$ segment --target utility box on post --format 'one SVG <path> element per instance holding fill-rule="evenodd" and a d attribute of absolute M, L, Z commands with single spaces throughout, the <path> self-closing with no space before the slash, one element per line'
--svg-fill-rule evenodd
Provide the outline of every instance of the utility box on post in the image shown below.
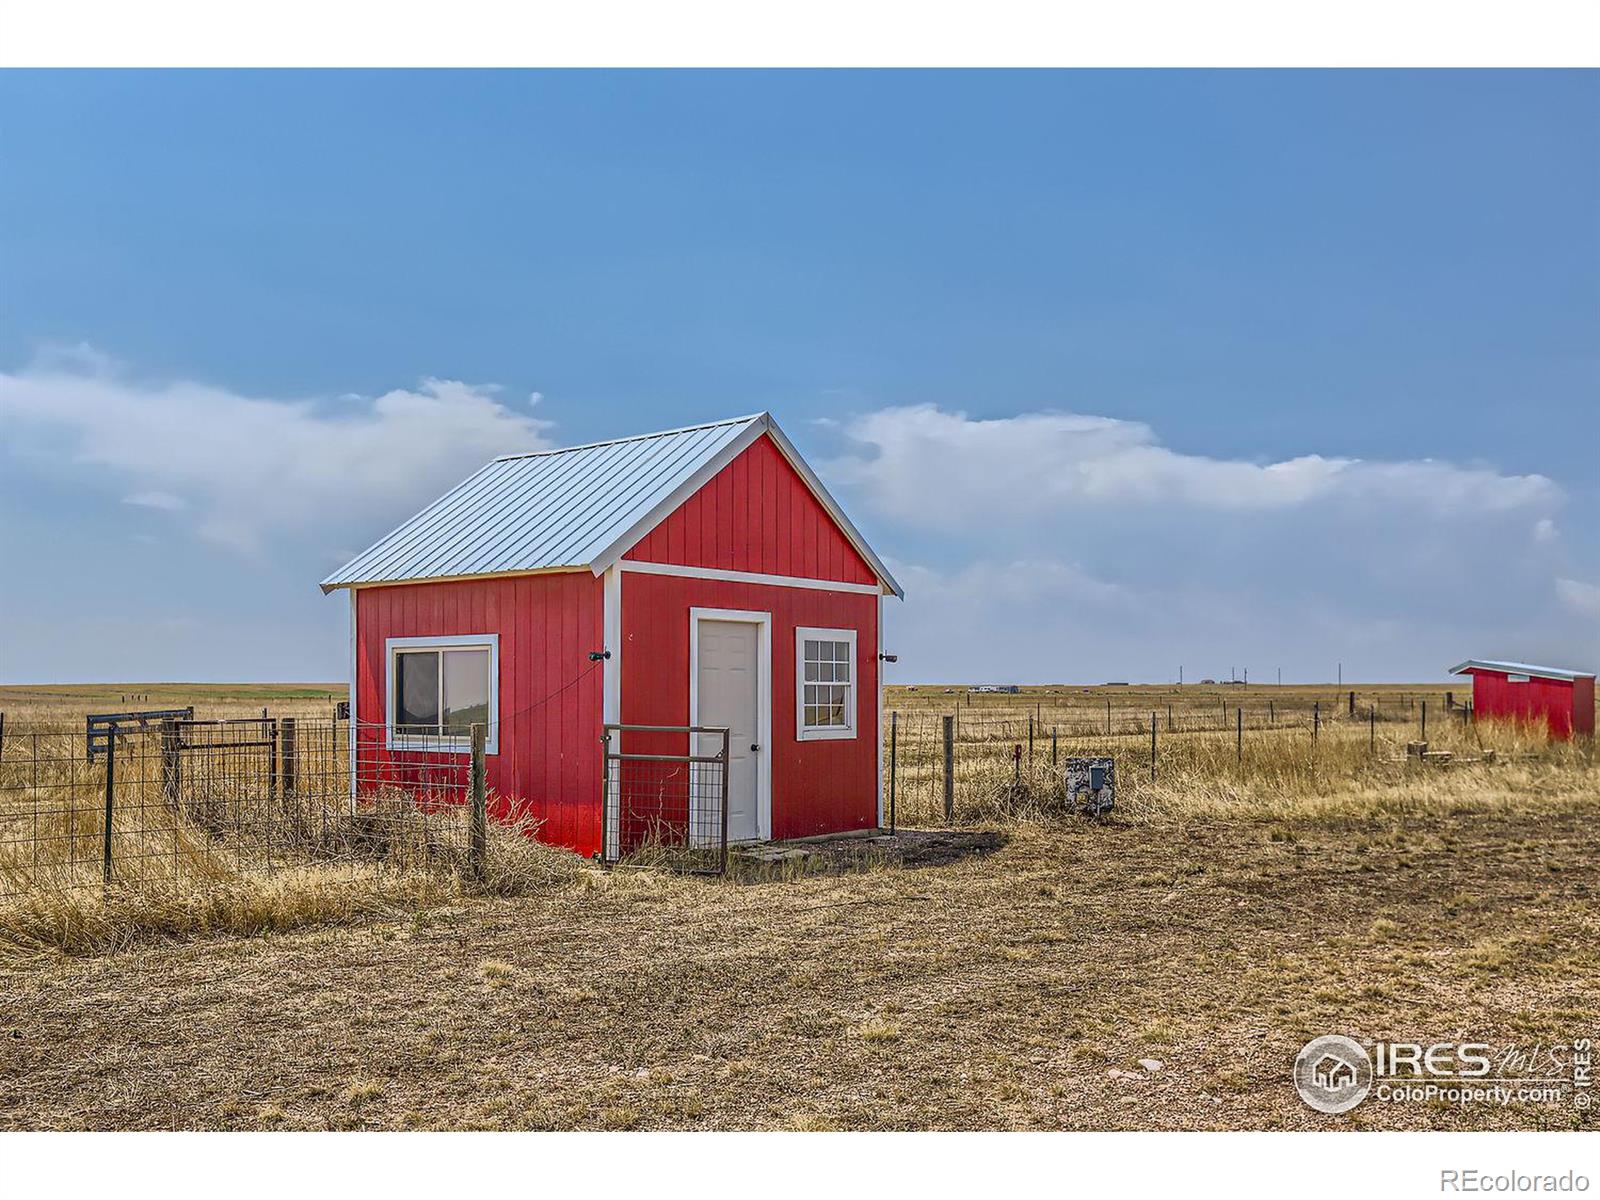
<path fill-rule="evenodd" d="M 1101 817 L 1113 808 L 1115 785 L 1115 765 L 1112 757 L 1069 757 L 1066 761 L 1066 782 L 1068 802 L 1085 816 Z"/>

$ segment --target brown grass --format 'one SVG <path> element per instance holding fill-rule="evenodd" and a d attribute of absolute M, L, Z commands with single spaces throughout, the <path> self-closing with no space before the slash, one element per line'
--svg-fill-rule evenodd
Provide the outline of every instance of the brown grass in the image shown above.
<path fill-rule="evenodd" d="M 928 1128 L 1582 1128 L 1585 1114 L 1550 1104 L 1468 1109 L 1368 1104 L 1337 1118 L 1309 1111 L 1288 1085 L 1293 1054 L 1315 1034 L 1528 1045 L 1588 1034 L 1600 1019 L 1600 841 L 1593 829 L 1597 778 L 1584 747 L 1549 747 L 1519 730 L 1441 726 L 1429 739 L 1459 752 L 1452 766 L 1421 765 L 1403 753 L 1410 728 L 1380 729 L 1376 755 L 1363 725 L 1333 721 L 1311 749 L 1299 731 L 1247 734 L 1242 764 L 1230 733 L 1196 731 L 1163 750 L 1156 783 L 1124 770 L 1117 812 L 1104 824 L 1064 815 L 1051 778 L 1038 771 L 1012 792 L 1009 761 L 974 756 L 958 790 L 958 818 L 984 833 L 905 866 L 882 848 L 829 858 L 823 867 L 707 880 L 598 870 L 534 846 L 540 873 L 505 899 L 431 881 L 440 890 L 339 907 L 285 909 L 239 897 L 154 930 L 108 915 L 91 935 L 44 934 L 0 972 L 0 1125 L 9 1128 L 917 1129 Z M 64 943 L 125 952 L 69 959 L 47 949 Z"/>

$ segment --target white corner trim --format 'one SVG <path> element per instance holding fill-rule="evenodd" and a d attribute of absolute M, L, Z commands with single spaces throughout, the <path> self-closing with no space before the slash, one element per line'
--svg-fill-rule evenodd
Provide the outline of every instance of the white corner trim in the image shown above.
<path fill-rule="evenodd" d="M 399 637 L 385 639 L 385 707 L 384 712 L 385 746 L 390 750 L 467 754 L 471 752 L 470 737 L 422 737 L 397 735 L 395 731 L 395 657 L 397 652 L 408 650 L 478 647 L 490 650 L 489 693 L 489 718 L 485 751 L 486 755 L 497 755 L 500 726 L 499 701 L 499 678 L 500 670 L 499 637 L 497 633 L 467 635 Z"/>
<path fill-rule="evenodd" d="M 860 674 L 858 630 L 841 628 L 802 627 L 795 629 L 795 673 L 796 741 L 854 740 L 859 736 Z M 849 696 L 846 708 L 848 724 L 845 728 L 812 728 L 805 725 L 804 698 L 804 644 L 807 639 L 837 641 L 848 641 L 850 648 L 851 677 L 848 682 Z"/>
<path fill-rule="evenodd" d="M 621 560 L 616 565 L 626 572 L 731 582 L 872 595 L 882 595 L 882 588 L 878 585 L 732 570 L 708 568 L 634 560 Z"/>
<path fill-rule="evenodd" d="M 689 654 L 688 658 L 689 720 L 690 725 L 699 724 L 698 651 L 700 622 L 708 620 L 754 623 L 758 626 L 758 743 L 761 747 L 757 763 L 757 834 L 759 840 L 770 840 L 772 836 L 772 679 L 773 673 L 772 614 L 764 611 L 690 607 L 689 612 Z"/>
<path fill-rule="evenodd" d="M 883 657 L 883 598 L 880 594 L 877 606 L 875 634 L 873 640 L 877 656 L 875 663 L 876 695 L 876 714 L 874 733 L 876 739 L 877 787 L 877 826 L 880 830 L 884 828 L 885 801 L 884 794 L 884 734 L 883 723 L 884 673 L 887 664 Z"/>
<path fill-rule="evenodd" d="M 349 590 L 349 642 L 350 658 L 348 724 L 349 798 L 353 815 L 357 801 L 357 766 L 359 717 L 358 702 L 359 658 L 358 619 L 358 598 L 356 589 Z"/>
<path fill-rule="evenodd" d="M 603 606 L 603 650 L 610 651 L 610 658 L 602 662 L 603 686 L 603 724 L 621 724 L 621 677 L 623 658 L 623 642 L 621 628 L 621 573 L 614 565 L 605 571 L 602 584 Z"/>

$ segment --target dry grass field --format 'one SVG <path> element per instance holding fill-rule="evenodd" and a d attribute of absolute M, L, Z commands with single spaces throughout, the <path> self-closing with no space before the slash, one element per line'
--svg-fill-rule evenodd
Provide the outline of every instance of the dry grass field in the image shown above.
<path fill-rule="evenodd" d="M 935 717 L 951 710 L 953 695 L 926 688 L 887 697 L 906 716 L 897 757 L 903 834 L 776 875 L 745 868 L 721 880 L 597 870 L 574 861 L 539 872 L 502 898 L 437 887 L 367 894 L 344 909 L 250 924 L 108 925 L 124 935 L 0 956 L 0 1128 L 745 1128 L 840 1129 L 1580 1128 L 1592 1118 L 1569 1103 L 1481 1107 L 1369 1102 L 1340 1117 L 1305 1108 L 1288 1082 L 1293 1056 L 1312 1035 L 1549 1045 L 1600 1031 L 1600 842 L 1592 824 L 1600 783 L 1589 747 L 1548 747 L 1529 733 L 1430 717 L 1429 742 L 1454 754 L 1446 765 L 1408 759 L 1409 695 L 1443 709 L 1443 690 L 1394 689 L 1384 722 L 1319 713 L 1315 745 L 1287 688 L 1217 689 L 1253 715 L 1272 702 L 1272 725 L 1225 728 L 1224 700 L 1199 687 L 1177 693 L 1170 732 L 1164 707 L 1173 689 L 1094 689 L 976 697 L 961 712 L 955 830 L 943 834 Z M 1059 810 L 1042 730 L 1055 728 L 1058 755 L 1109 750 L 1118 755 L 1119 803 L 1109 821 L 1092 823 Z M 272 689 L 149 689 L 151 706 L 194 701 L 205 716 L 303 704 L 324 715 L 332 687 Z M 127 689 L 0 689 L 9 723 L 33 705 L 76 718 Z M 1013 764 L 1031 706 L 1037 727 L 1032 770 Z M 1155 779 L 1141 729 L 1155 710 L 1161 727 Z M 1112 737 L 1091 728 L 1112 697 Z M 1306 698 L 1341 708 L 1331 687 Z"/>

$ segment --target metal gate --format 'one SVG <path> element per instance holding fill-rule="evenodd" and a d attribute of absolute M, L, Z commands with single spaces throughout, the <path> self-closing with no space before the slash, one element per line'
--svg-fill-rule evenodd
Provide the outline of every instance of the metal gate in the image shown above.
<path fill-rule="evenodd" d="M 693 873 L 722 874 L 726 869 L 729 729 L 721 727 L 606 724 L 603 735 L 603 798 L 602 860 L 608 865 L 653 866 Z M 696 736 L 708 735 L 718 740 L 721 748 L 714 755 L 694 754 Z M 628 749 L 623 749 L 623 735 L 627 735 Z"/>

